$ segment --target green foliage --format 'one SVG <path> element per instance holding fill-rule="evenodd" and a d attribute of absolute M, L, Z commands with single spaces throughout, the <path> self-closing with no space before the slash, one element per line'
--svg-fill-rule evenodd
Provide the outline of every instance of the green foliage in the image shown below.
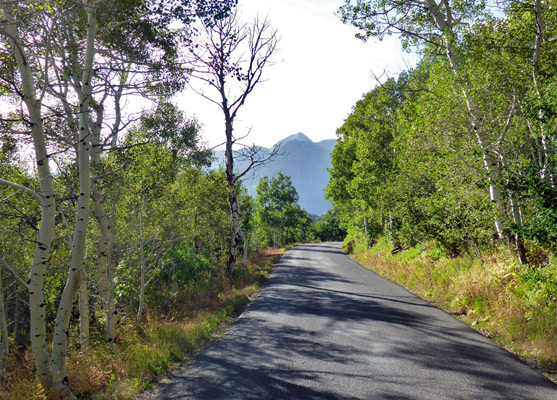
<path fill-rule="evenodd" d="M 518 281 L 522 284 L 516 289 L 519 295 L 532 310 L 538 309 L 543 310 L 549 315 L 557 315 L 557 269 L 554 264 L 545 268 L 535 267 L 527 267 L 518 274 Z"/>
<path fill-rule="evenodd" d="M 147 113 L 143 113 L 140 122 L 144 133 L 140 139 L 145 139 L 154 144 L 166 146 L 172 153 L 173 160 L 187 160 L 188 163 L 193 163 L 206 166 L 210 164 L 210 151 L 200 148 L 199 139 L 199 133 L 200 127 L 198 122 L 194 119 L 187 119 L 185 115 L 175 104 L 165 101 L 158 103 L 155 109 Z"/>
<path fill-rule="evenodd" d="M 349 23 L 361 30 L 356 36 L 364 41 L 371 37 L 383 38 L 385 35 L 400 34 L 403 46 L 407 48 L 412 45 L 421 45 L 425 39 L 434 43 L 439 43 L 440 39 L 437 35 L 430 34 L 437 29 L 436 21 L 429 13 L 429 7 L 425 7 L 412 1 L 376 0 L 345 0 L 345 4 L 339 8 L 339 15 L 344 23 Z M 460 22 L 464 30 L 467 23 L 471 23 L 485 16 L 485 2 L 480 0 L 464 0 L 451 3 L 453 16 L 452 17 Z M 442 12 L 446 12 L 444 5 L 440 3 L 439 8 Z"/>
<path fill-rule="evenodd" d="M 317 220 L 313 228 L 316 237 L 321 241 L 342 241 L 346 235 L 346 231 L 340 227 L 340 219 L 339 212 L 335 208 L 331 208 L 322 216 Z"/>
<path fill-rule="evenodd" d="M 115 276 L 117 293 L 120 303 L 128 305 L 132 310 L 138 307 L 140 285 L 141 251 L 145 262 L 147 288 L 146 301 L 149 308 L 168 309 L 177 301 L 200 292 L 217 288 L 220 284 L 219 261 L 225 250 L 228 230 L 228 211 L 226 183 L 223 171 L 205 172 L 201 167 L 190 164 L 190 154 L 196 151 L 194 141 L 189 150 L 183 146 L 180 153 L 165 138 L 170 132 L 151 129 L 147 131 L 151 138 L 158 137 L 163 142 L 149 143 L 135 147 L 126 156 L 132 162 L 123 172 L 119 186 L 115 187 L 111 197 L 117 218 L 115 226 L 119 246 L 123 251 Z M 142 132 L 138 130 L 136 139 L 130 136 L 127 140 L 142 140 Z M 158 128 L 158 124 L 148 123 L 149 128 Z M 188 151 L 187 158 L 181 151 Z"/>
<path fill-rule="evenodd" d="M 352 113 L 337 132 L 338 143 L 332 154 L 332 168 L 327 194 L 338 211 L 342 227 L 358 236 L 364 230 L 370 243 L 384 232 L 395 245 L 411 246 L 433 240 L 453 257 L 463 253 L 481 257 L 483 251 L 498 244 L 494 221 L 504 227 L 503 235 L 515 242 L 530 239 L 550 249 L 556 242 L 554 226 L 557 222 L 555 184 L 554 120 L 555 76 L 557 61 L 553 55 L 556 45 L 545 42 L 539 46 L 539 64 L 532 66 L 532 48 L 524 44 L 535 42 L 536 18 L 532 8 L 510 6 L 507 17 L 499 20 L 484 16 L 481 3 L 467 8 L 453 2 L 452 10 L 473 22 L 470 30 L 460 31 L 460 24 L 443 33 L 445 41 L 452 41 L 456 57 L 450 59 L 437 52 L 437 42 L 421 43 L 424 56 L 414 70 L 402 74 L 397 80 L 389 79 L 365 95 L 355 106 Z M 391 2 L 349 1 L 341 9 L 342 19 L 359 27 L 365 37 L 385 33 L 386 15 L 373 13 Z M 432 28 L 429 11 L 415 7 L 410 1 L 394 4 L 392 12 L 404 17 L 397 24 L 416 33 Z M 545 34 L 553 34 L 557 28 L 555 13 L 543 8 Z M 489 196 L 499 191 L 497 203 Z M 534 75 L 523 73 L 530 69 Z"/>
<path fill-rule="evenodd" d="M 284 243 L 292 243 L 298 240 L 304 241 L 308 239 L 310 228 L 313 222 L 305 210 L 301 209 L 298 203 L 298 194 L 289 176 L 284 175 L 279 172 L 278 176 L 270 179 L 266 176 L 261 179 L 257 187 L 256 210 L 256 221 L 258 221 L 258 227 L 263 237 L 263 244 L 278 246 Z"/>

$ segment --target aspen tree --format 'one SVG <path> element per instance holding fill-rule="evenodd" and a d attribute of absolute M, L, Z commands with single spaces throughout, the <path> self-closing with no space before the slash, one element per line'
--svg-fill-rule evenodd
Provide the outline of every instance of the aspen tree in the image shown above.
<path fill-rule="evenodd" d="M 42 102 L 44 95 L 44 90 L 36 90 L 39 86 L 31 68 L 29 55 L 21 38 L 19 25 L 15 19 L 13 11 L 20 2 L 12 1 L 1 1 L 3 22 L 0 28 L 0 33 L 9 41 L 21 80 L 21 96 L 26 108 L 29 124 L 33 141 L 34 155 L 40 187 L 40 191 L 36 192 L 30 188 L 18 187 L 22 190 L 33 195 L 41 206 L 41 222 L 37 234 L 34 256 L 29 279 L 30 340 L 36 368 L 42 385 L 47 388 L 52 387 L 52 371 L 46 341 L 46 330 L 44 294 L 44 285 L 47 267 L 50 256 L 51 246 L 54 235 L 55 223 L 55 195 L 49 161 L 45 134 L 43 126 L 43 113 Z"/>
<path fill-rule="evenodd" d="M 242 24 L 237 9 L 227 17 L 210 24 L 204 24 L 201 28 L 202 34 L 193 40 L 186 52 L 186 67 L 190 70 L 192 77 L 209 86 L 215 93 L 214 97 L 198 90 L 198 93 L 221 108 L 224 116 L 225 156 L 225 169 L 231 220 L 228 258 L 226 266 L 226 274 L 230 277 L 235 268 L 237 253 L 242 243 L 240 210 L 238 203 L 237 182 L 253 168 L 265 162 L 276 155 L 279 148 L 275 148 L 270 156 L 263 156 L 260 150 L 254 146 L 244 148 L 243 156 L 250 160 L 244 171 L 235 172 L 233 148 L 241 138 L 234 133 L 234 123 L 239 111 L 254 88 L 262 79 L 263 71 L 271 62 L 271 58 L 277 48 L 278 38 L 276 31 L 272 30 L 268 21 L 256 19 L 252 24 Z"/>

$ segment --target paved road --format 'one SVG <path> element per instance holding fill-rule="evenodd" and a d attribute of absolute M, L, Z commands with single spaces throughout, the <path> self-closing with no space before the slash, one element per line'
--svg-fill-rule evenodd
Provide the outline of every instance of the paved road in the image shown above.
<path fill-rule="evenodd" d="M 467 326 L 400 287 L 364 269 L 341 253 L 339 243 L 303 245 L 289 251 L 277 266 L 269 283 L 256 300 L 223 337 L 198 356 L 189 367 L 176 374 L 174 382 L 159 392 L 155 398 L 168 400 L 187 399 L 412 399 L 557 399 L 557 386 Z"/>

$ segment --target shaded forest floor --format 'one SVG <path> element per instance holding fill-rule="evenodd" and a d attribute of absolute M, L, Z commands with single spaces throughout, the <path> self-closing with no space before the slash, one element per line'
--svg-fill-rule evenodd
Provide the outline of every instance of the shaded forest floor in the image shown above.
<path fill-rule="evenodd" d="M 254 298 L 270 277 L 273 264 L 277 262 L 287 249 L 264 250 L 251 255 L 247 264 L 238 267 L 231 282 L 225 282 L 213 291 L 192 294 L 171 313 L 160 314 L 155 310 L 148 310 L 145 317 L 139 321 L 131 318 L 122 318 L 122 339 L 116 346 L 116 354 L 110 353 L 106 344 L 100 339 L 85 353 L 75 348 L 71 350 L 68 359 L 68 375 L 72 391 L 79 399 L 137 399 L 141 393 L 153 386 L 172 370 L 178 368 L 226 331 L 228 327 Z M 3 375 L 0 387 L 0 399 L 10 399 L 42 400 L 50 398 L 44 392 L 36 376 L 30 349 L 23 349 L 11 355 Z"/>
<path fill-rule="evenodd" d="M 353 249 L 352 256 L 363 266 L 405 287 L 426 300 L 445 310 L 503 347 L 557 383 L 557 261 L 548 258 L 537 266 L 519 266 L 509 253 L 503 250 L 484 255 L 481 260 L 470 256 L 448 257 L 432 243 L 418 245 L 393 255 L 391 244 L 383 239 L 369 250 L 361 243 L 350 243 L 349 247 Z"/>

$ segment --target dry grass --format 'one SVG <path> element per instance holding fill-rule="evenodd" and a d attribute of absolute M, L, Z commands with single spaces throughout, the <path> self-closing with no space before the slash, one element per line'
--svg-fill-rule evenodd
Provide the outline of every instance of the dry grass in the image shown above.
<path fill-rule="evenodd" d="M 108 384 L 111 375 L 113 371 L 110 365 L 102 364 L 94 354 L 76 352 L 71 355 L 68 360 L 68 377 L 70 382 L 72 382 L 72 389 L 76 394 L 84 395 L 91 394 L 102 389 Z"/>
<path fill-rule="evenodd" d="M 12 354 L 8 360 L 2 375 L 2 385 L 0 385 L 0 399 L 7 399 L 45 400 L 47 397 L 35 373 L 32 354 L 29 348 L 16 354 Z"/>
<path fill-rule="evenodd" d="M 68 358 L 68 376 L 72 392 L 80 399 L 136 399 L 142 391 L 152 386 L 157 379 L 197 353 L 225 331 L 227 327 L 257 294 L 270 276 L 272 265 L 285 253 L 284 249 L 268 249 L 251 255 L 246 265 L 238 267 L 231 284 L 219 285 L 218 290 L 200 292 L 183 298 L 181 306 L 164 315 L 157 314 L 156 310 L 150 310 L 144 320 L 139 323 L 129 318 L 123 320 L 121 342 L 117 345 L 116 354 L 111 354 L 105 344 L 95 343 L 88 352 L 70 351 Z M 1 378 L 0 399 L 49 400 L 36 376 L 30 348 L 11 356 Z"/>

